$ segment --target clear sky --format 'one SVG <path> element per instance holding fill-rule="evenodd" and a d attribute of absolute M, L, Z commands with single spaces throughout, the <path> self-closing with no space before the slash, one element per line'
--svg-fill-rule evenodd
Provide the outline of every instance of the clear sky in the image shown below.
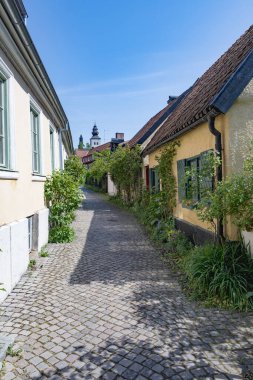
<path fill-rule="evenodd" d="M 68 117 L 72 131 L 74 146 L 77 147 L 79 135 L 82 134 L 86 143 L 90 139 L 92 126 L 96 122 L 103 142 L 111 139 L 116 132 L 124 132 L 126 139 L 130 138 L 156 113 L 165 106 L 169 95 L 178 95 L 192 84 L 253 22 L 253 0 L 33 0 L 23 0 L 29 16 L 27 26 L 44 64 L 57 92 Z"/>

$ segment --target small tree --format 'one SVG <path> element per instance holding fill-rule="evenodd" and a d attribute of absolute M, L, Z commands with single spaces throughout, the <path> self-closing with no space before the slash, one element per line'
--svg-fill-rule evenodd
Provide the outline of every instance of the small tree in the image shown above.
<path fill-rule="evenodd" d="M 64 164 L 64 168 L 65 172 L 69 174 L 73 179 L 75 183 L 79 185 L 83 184 L 87 171 L 85 167 L 77 156 L 72 156 L 66 160 Z"/>
<path fill-rule="evenodd" d="M 139 146 L 135 146 L 134 148 L 124 147 L 119 146 L 111 156 L 110 165 L 110 172 L 112 179 L 116 186 L 119 194 L 121 195 L 126 203 L 131 203 L 138 195 L 138 191 L 140 188 L 140 182 L 141 174 L 140 176 L 141 166 L 141 151 Z"/>
<path fill-rule="evenodd" d="M 109 149 L 108 149 L 101 152 L 96 152 L 94 155 L 94 161 L 91 165 L 90 169 L 89 170 L 89 177 L 94 178 L 99 182 L 101 181 L 108 172 L 110 167 L 110 161 L 111 153 Z"/>

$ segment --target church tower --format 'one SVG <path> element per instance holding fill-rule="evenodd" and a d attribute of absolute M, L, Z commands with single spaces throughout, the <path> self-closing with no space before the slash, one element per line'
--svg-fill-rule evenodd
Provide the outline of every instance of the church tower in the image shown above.
<path fill-rule="evenodd" d="M 101 137 L 100 139 L 98 129 L 95 123 L 92 130 L 92 137 L 90 138 L 90 142 L 91 148 L 99 146 L 101 142 Z"/>
<path fill-rule="evenodd" d="M 78 148 L 79 150 L 83 150 L 84 149 L 83 136 L 81 135 L 80 134 Z"/>

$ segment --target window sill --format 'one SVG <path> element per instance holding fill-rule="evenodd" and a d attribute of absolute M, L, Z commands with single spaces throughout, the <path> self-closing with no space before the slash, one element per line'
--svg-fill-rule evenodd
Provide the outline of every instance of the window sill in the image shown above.
<path fill-rule="evenodd" d="M 13 180 L 17 180 L 19 177 L 19 172 L 15 171 L 7 170 L 2 170 L 1 168 L 0 173 L 0 179 Z"/>
<path fill-rule="evenodd" d="M 46 176 L 41 175 L 37 174 L 34 174 L 33 172 L 32 177 L 32 181 L 35 182 L 45 182 L 46 180 Z"/>

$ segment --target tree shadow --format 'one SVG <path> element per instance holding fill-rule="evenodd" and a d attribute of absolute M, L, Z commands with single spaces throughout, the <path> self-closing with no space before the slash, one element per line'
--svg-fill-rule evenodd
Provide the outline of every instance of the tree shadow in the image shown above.
<path fill-rule="evenodd" d="M 92 211 L 93 215 L 82 254 L 78 263 L 70 278 L 70 284 L 79 285 L 98 283 L 112 286 L 116 294 L 125 285 L 132 288 L 127 294 L 118 294 L 122 302 L 129 306 L 135 323 L 123 328 L 116 339 L 114 333 L 95 348 L 87 349 L 87 345 L 81 345 L 76 348 L 80 354 L 81 361 L 86 363 L 80 372 L 84 376 L 95 376 L 89 368 L 85 367 L 89 363 L 97 366 L 94 371 L 102 372 L 96 378 L 115 379 L 117 374 L 119 379 L 135 379 L 138 375 L 148 379 L 218 379 L 250 379 L 250 373 L 253 369 L 253 313 L 239 313 L 199 307 L 196 303 L 189 301 L 183 294 L 177 280 L 177 276 L 172 274 L 159 257 L 159 253 L 150 244 L 142 228 L 136 222 L 134 217 L 110 204 L 90 195 L 89 202 L 84 207 L 84 211 Z M 130 361 L 126 371 L 122 362 L 124 358 Z M 140 357 L 136 359 L 138 355 L 144 356 L 142 363 Z"/>

